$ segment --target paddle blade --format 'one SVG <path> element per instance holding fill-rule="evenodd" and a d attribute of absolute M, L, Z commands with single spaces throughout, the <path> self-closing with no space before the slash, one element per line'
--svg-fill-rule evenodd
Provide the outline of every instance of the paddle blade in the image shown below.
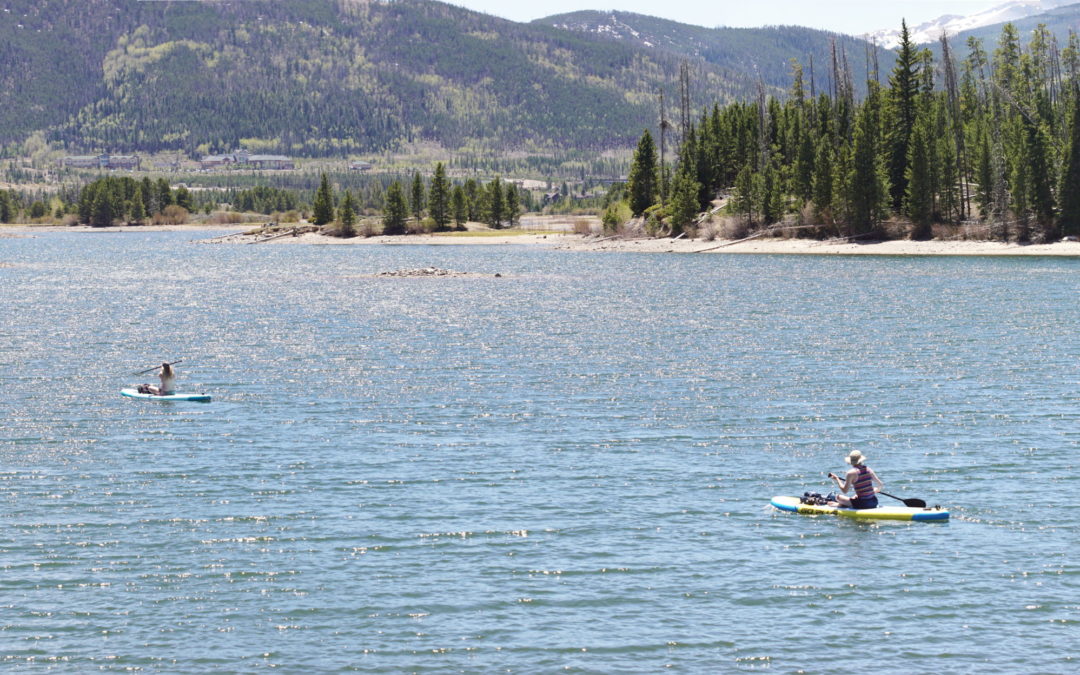
<path fill-rule="evenodd" d="M 925 508 L 927 505 L 925 501 L 917 498 L 900 498 L 882 491 L 880 493 L 902 502 L 908 507 L 919 508 Z"/>

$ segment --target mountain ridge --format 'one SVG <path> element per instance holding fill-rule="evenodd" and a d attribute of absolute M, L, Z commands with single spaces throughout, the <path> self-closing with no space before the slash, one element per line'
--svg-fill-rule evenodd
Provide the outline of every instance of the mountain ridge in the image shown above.
<path fill-rule="evenodd" d="M 398 0 L 389 3 L 352 0 L 309 0 L 300 4 L 255 0 L 234 3 L 142 2 L 135 0 L 0 0 L 0 123 L 0 146 L 19 143 L 34 132 L 69 152 L 224 152 L 242 146 L 257 151 L 316 156 L 377 152 L 422 140 L 448 148 L 505 151 L 597 150 L 631 147 L 644 127 L 655 126 L 659 90 L 676 88 L 682 62 L 691 65 L 691 103 L 694 109 L 757 95 L 759 88 L 780 96 L 790 85 L 790 59 L 826 54 L 834 35 L 809 29 L 737 29 L 725 33 L 728 51 L 705 39 L 716 30 L 665 24 L 677 34 L 701 33 L 697 54 L 668 43 L 663 50 L 538 23 L 518 23 L 431 0 Z M 864 47 L 850 43 L 860 56 Z"/>

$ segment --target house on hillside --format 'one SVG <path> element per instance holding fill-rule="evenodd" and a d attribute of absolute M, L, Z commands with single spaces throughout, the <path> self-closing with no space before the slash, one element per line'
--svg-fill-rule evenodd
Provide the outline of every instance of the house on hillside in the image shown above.
<path fill-rule="evenodd" d="M 239 150 L 232 153 L 220 155 L 205 155 L 200 160 L 200 167 L 204 169 L 227 167 L 257 170 L 295 170 L 295 163 L 292 158 L 281 155 L 256 155 L 250 154 L 245 150 Z"/>
<path fill-rule="evenodd" d="M 120 155 L 101 154 L 92 156 L 65 156 L 60 163 L 61 167 L 74 168 L 117 169 L 139 169 L 141 164 L 139 157 L 135 155 L 124 156 Z"/>
<path fill-rule="evenodd" d="M 364 161 L 350 161 L 348 169 L 351 171 L 368 172 L 372 170 L 373 166 L 371 163 Z"/>

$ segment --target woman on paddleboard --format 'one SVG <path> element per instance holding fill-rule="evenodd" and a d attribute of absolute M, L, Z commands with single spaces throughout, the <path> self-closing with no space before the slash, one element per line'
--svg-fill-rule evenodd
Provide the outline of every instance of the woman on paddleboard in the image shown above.
<path fill-rule="evenodd" d="M 158 374 L 160 382 L 160 386 L 146 385 L 139 386 L 139 391 L 143 393 L 148 393 L 161 396 L 172 395 L 175 393 L 175 372 L 171 365 L 167 362 L 162 364 Z"/>
<path fill-rule="evenodd" d="M 836 495 L 836 503 L 840 506 L 858 509 L 874 508 L 878 506 L 876 494 L 884 487 L 883 483 L 869 467 L 865 466 L 866 459 L 859 450 L 853 450 L 846 458 L 847 463 L 852 466 L 847 472 L 843 483 L 836 474 L 830 472 L 827 476 L 835 482 L 842 494 Z M 845 494 L 852 488 L 855 492 L 855 497 L 849 497 Z"/>

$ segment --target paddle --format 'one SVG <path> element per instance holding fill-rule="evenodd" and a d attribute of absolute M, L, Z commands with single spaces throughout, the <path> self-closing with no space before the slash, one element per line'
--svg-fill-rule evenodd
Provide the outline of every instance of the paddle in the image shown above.
<path fill-rule="evenodd" d="M 903 502 L 907 507 L 924 508 L 927 506 L 926 501 L 915 498 L 903 499 L 884 492 L 878 492 Z"/>
<path fill-rule="evenodd" d="M 156 366 L 151 368 L 134 373 L 132 375 L 140 375 L 145 374 L 151 372 L 160 368 L 162 366 Z M 183 361 L 183 359 L 180 359 L 173 362 L 170 362 L 169 365 L 174 365 Z"/>

